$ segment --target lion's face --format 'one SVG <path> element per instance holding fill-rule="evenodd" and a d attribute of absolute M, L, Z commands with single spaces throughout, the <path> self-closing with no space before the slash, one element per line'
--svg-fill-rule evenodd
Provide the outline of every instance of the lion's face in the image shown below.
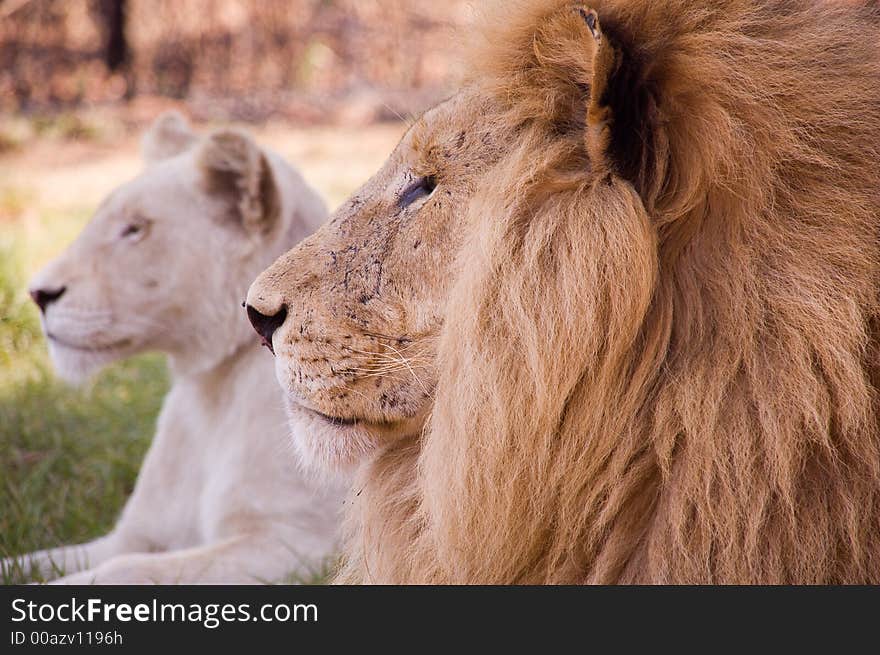
<path fill-rule="evenodd" d="M 144 145 L 155 157 L 138 177 L 116 189 L 106 198 L 75 242 L 31 281 L 31 294 L 41 307 L 43 325 L 53 363 L 62 378 L 80 380 L 111 361 L 147 350 L 161 350 L 186 363 L 220 358 L 253 336 L 239 308 L 248 283 L 266 262 L 288 245 L 278 216 L 279 192 L 265 159 L 257 152 L 251 158 L 242 155 L 255 147 L 245 135 L 225 132 L 199 140 L 178 117 L 165 115 L 156 122 Z M 239 173 L 263 180 L 251 205 L 253 225 L 246 226 L 239 213 L 244 186 L 234 180 Z M 256 162 L 259 171 L 232 170 L 243 161 Z M 314 224 L 321 216 L 301 216 Z M 297 237 L 307 232 L 303 224 Z"/>
<path fill-rule="evenodd" d="M 409 130 L 381 170 L 333 215 L 318 232 L 282 257 L 253 283 L 247 299 L 254 312 L 285 319 L 270 337 L 276 354 L 276 374 L 286 392 L 291 420 L 299 448 L 307 462 L 320 468 L 347 468 L 382 442 L 420 430 L 429 409 L 436 376 L 434 368 L 435 341 L 443 320 L 443 306 L 452 282 L 465 205 L 494 161 L 500 137 L 485 120 L 485 103 L 476 96 L 463 92 L 423 115 Z"/>
<path fill-rule="evenodd" d="M 43 325 L 53 362 L 61 375 L 68 378 L 80 377 L 108 362 L 149 348 L 171 347 L 178 338 L 192 330 L 190 313 L 187 308 L 188 285 L 203 275 L 210 281 L 214 274 L 198 267 L 207 264 L 185 254 L 197 239 L 213 239 L 210 222 L 211 200 L 196 190 L 192 172 L 183 160 L 156 165 L 143 175 L 119 188 L 106 199 L 79 237 L 63 254 L 43 269 L 31 283 L 31 288 L 53 293 L 64 290 L 57 299 L 44 306 Z"/>

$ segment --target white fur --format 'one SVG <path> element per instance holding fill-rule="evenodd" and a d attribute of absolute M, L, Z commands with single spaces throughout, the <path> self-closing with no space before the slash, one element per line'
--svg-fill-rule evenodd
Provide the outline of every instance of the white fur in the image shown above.
<path fill-rule="evenodd" d="M 241 306 L 250 281 L 283 251 L 314 229 L 327 216 L 323 203 L 292 168 L 276 156 L 262 149 L 280 194 L 280 215 L 254 226 L 252 216 L 237 222 L 233 202 L 206 191 L 206 149 L 236 139 L 256 148 L 246 136 L 228 132 L 203 139 L 182 137 L 189 128 L 178 116 L 160 117 L 144 140 L 149 166 L 143 174 L 111 194 L 73 245 L 35 277 L 31 288 L 68 288 L 61 298 L 49 306 L 43 322 L 56 370 L 65 378 L 82 379 L 110 362 L 148 349 L 168 353 L 174 383 L 164 402 L 156 432 L 133 493 L 112 533 L 89 543 L 37 552 L 21 557 L 23 566 L 38 566 L 47 576 L 59 569 L 67 573 L 61 583 L 251 583 L 277 581 L 291 574 L 306 577 L 319 569 L 335 551 L 338 516 L 343 496 L 340 484 L 318 484 L 304 477 L 291 454 L 282 394 L 274 379 L 272 355 L 260 346 Z M 144 224 L 139 234 L 122 236 L 130 224 Z"/>

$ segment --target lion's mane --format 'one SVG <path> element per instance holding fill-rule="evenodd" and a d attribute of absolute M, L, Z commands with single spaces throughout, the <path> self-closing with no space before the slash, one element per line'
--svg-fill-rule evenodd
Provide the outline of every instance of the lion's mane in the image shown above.
<path fill-rule="evenodd" d="M 829 583 L 880 582 L 880 421 L 877 318 L 880 275 L 880 22 L 876 9 L 786 0 L 595 0 L 603 32 L 626 52 L 625 64 L 606 79 L 605 100 L 620 94 L 605 163 L 595 160 L 587 101 L 597 93 L 593 60 L 584 54 L 583 18 L 568 1 L 505 1 L 486 15 L 468 81 L 495 99 L 515 142 L 472 204 L 458 282 L 449 302 L 438 354 L 439 380 L 433 410 L 423 435 L 386 449 L 362 472 L 343 581 L 453 583 Z"/>

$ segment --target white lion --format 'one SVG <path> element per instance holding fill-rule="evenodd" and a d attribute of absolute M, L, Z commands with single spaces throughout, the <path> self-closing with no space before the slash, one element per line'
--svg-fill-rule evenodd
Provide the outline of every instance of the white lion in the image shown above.
<path fill-rule="evenodd" d="M 306 480 L 285 450 L 288 437 L 281 393 L 273 377 L 273 362 L 254 337 L 241 304 L 251 280 L 275 258 L 317 227 L 327 217 L 324 203 L 295 170 L 274 153 L 258 147 L 246 134 L 222 130 L 200 139 L 177 113 L 160 116 L 143 139 L 147 170 L 109 195 L 74 244 L 34 278 L 30 293 L 40 307 L 52 361 L 62 378 L 80 379 L 109 363 L 150 349 L 167 353 L 174 383 L 163 404 L 156 433 L 133 493 L 111 533 L 85 544 L 40 551 L 19 558 L 25 569 L 35 565 L 47 576 L 58 570 L 68 573 L 61 583 L 249 583 L 276 581 L 290 574 L 308 576 L 333 554 L 343 494 L 340 487 Z"/>

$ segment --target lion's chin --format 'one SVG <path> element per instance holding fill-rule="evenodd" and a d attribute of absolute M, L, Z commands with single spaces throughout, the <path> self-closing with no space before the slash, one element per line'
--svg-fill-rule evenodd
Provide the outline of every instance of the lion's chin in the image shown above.
<path fill-rule="evenodd" d="M 295 449 L 304 467 L 310 472 L 321 475 L 349 475 L 379 448 L 403 438 L 420 432 L 427 416 L 427 411 L 421 411 L 410 417 L 387 423 L 374 423 L 358 419 L 332 417 L 304 406 L 287 397 L 285 403 Z"/>
<path fill-rule="evenodd" d="M 71 384 L 81 384 L 106 366 L 126 356 L 128 349 L 121 345 L 104 348 L 79 348 L 50 337 L 47 339 L 50 358 L 56 373 L 63 380 Z"/>
<path fill-rule="evenodd" d="M 340 474 L 348 475 L 380 445 L 382 438 L 366 425 L 355 422 L 341 422 L 326 418 L 289 400 L 285 402 L 291 431 L 293 444 L 303 466 L 312 473 L 331 476 Z"/>

